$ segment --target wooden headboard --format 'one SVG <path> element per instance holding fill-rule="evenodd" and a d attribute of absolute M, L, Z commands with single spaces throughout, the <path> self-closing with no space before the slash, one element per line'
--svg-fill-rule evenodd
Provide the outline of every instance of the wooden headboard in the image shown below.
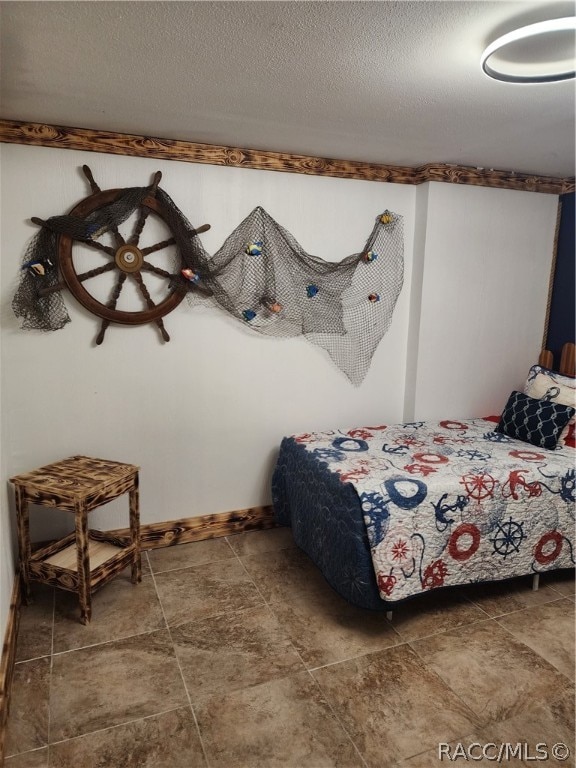
<path fill-rule="evenodd" d="M 565 343 L 562 349 L 560 364 L 557 370 L 561 374 L 573 377 L 576 377 L 576 345 L 573 343 Z M 539 364 L 542 366 L 551 370 L 555 370 L 554 363 L 554 358 L 552 352 L 548 350 L 542 350 L 539 357 Z"/>

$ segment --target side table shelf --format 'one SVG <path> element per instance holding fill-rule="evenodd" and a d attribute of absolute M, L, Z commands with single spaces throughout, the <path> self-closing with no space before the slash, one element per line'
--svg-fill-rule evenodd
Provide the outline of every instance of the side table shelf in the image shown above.
<path fill-rule="evenodd" d="M 67 590 L 77 592 L 79 588 L 79 575 L 77 558 L 76 535 L 73 533 L 66 537 L 34 552 L 29 561 L 29 578 Z M 90 590 L 92 591 L 104 584 L 118 572 L 132 563 L 135 549 L 127 536 L 121 545 L 118 537 L 107 536 L 105 532 L 90 530 L 88 534 L 88 554 L 90 565 Z"/>
<path fill-rule="evenodd" d="M 69 458 L 11 478 L 15 491 L 21 578 L 24 600 L 28 602 L 30 581 L 37 581 L 78 593 L 81 622 L 87 624 L 91 618 L 91 594 L 130 564 L 133 584 L 141 581 L 140 525 L 139 516 L 139 466 L 84 456 L 74 456 Z M 54 508 L 74 513 L 75 532 L 32 553 L 29 532 L 29 504 L 49 509 Z M 88 529 L 89 512 L 127 493 L 129 497 L 130 536 L 125 536 Z"/>

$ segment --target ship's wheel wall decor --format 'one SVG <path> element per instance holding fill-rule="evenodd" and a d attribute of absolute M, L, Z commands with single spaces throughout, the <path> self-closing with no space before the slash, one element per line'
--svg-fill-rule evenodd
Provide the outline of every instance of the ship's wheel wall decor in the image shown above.
<path fill-rule="evenodd" d="M 327 350 L 333 360 L 356 386 L 365 378 L 375 348 L 388 329 L 403 280 L 403 244 L 402 217 L 387 210 L 379 216 L 362 250 L 336 263 L 307 254 L 295 239 L 259 206 L 233 231 L 213 257 L 205 251 L 198 235 L 209 229 L 209 224 L 194 228 L 159 184 L 162 175 L 158 171 L 149 187 L 101 190 L 87 165 L 82 168 L 93 192 L 66 215 L 31 220 L 41 227 L 25 253 L 19 285 L 12 304 L 23 329 L 58 330 L 70 321 L 61 292 L 67 288 L 82 306 L 102 320 L 96 343 L 101 344 L 110 323 L 133 325 L 155 322 L 164 341 L 170 341 L 162 319 L 187 297 L 190 303 L 212 303 L 258 333 L 284 337 L 301 335 Z M 122 307 L 127 298 L 138 303 L 138 309 Z M 94 267 L 91 257 L 99 259 Z"/>

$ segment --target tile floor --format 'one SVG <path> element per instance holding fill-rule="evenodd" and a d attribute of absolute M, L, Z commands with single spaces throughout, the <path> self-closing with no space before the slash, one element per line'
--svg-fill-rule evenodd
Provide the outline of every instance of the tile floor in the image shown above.
<path fill-rule="evenodd" d="M 35 604 L 23 607 L 7 735 L 6 768 L 393 768 L 433 768 L 441 765 L 574 766 L 574 758 L 538 760 L 537 744 L 567 744 L 574 755 L 574 573 L 565 571 L 542 577 L 540 591 L 532 592 L 530 578 L 432 594 L 396 610 L 391 623 L 381 614 L 355 609 L 336 596 L 306 556 L 294 546 L 288 529 L 273 529 L 151 551 L 144 556 L 142 584 L 133 587 L 127 571 L 96 594 L 91 625 L 79 624 L 76 600 L 71 594 L 35 585 Z M 457 750 L 473 744 L 526 744 L 523 754 L 497 763 L 489 747 L 486 759 L 467 761 Z"/>

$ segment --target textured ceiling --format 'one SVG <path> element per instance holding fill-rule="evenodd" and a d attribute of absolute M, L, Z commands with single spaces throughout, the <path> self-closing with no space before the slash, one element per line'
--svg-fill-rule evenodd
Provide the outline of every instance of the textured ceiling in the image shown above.
<path fill-rule="evenodd" d="M 60 125 L 395 165 L 449 163 L 564 177 L 574 176 L 574 84 L 512 85 L 488 80 L 479 69 L 479 56 L 487 43 L 515 26 L 575 13 L 573 2 L 483 0 L 340 2 L 115 2 L 94 0 L 87 2 L 5 2 L 0 3 L 1 56 L 0 118 Z"/>

